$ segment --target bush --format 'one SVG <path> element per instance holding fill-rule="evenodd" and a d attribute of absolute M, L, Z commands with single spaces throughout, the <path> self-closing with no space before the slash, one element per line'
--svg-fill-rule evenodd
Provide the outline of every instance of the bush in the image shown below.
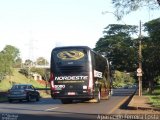
<path fill-rule="evenodd" d="M 29 74 L 29 72 L 27 68 L 22 68 L 24 69 L 20 69 L 19 72 L 20 73 L 26 76 L 26 78 Z"/>

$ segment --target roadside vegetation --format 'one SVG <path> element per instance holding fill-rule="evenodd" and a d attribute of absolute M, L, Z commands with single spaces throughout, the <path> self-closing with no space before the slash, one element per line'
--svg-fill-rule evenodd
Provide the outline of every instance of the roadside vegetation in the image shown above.
<path fill-rule="evenodd" d="M 10 45 L 6 45 L 2 51 L 0 51 L 0 92 L 6 92 L 11 88 L 13 84 L 31 84 L 36 88 L 46 88 L 47 84 L 47 81 L 35 80 L 32 78 L 32 74 L 35 73 L 41 75 L 43 80 L 48 80 L 49 78 L 49 72 L 42 68 L 37 69 L 33 67 L 34 64 L 41 65 L 48 64 L 47 60 L 42 57 L 40 57 L 34 62 L 28 59 L 23 63 L 21 58 L 20 57 L 20 53 L 19 49 L 14 46 Z M 46 96 L 46 95 L 45 91 L 41 90 L 40 91 L 41 96 Z M 0 101 L 2 101 L 7 98 L 0 94 Z"/>
<path fill-rule="evenodd" d="M 144 90 L 143 91 L 144 95 L 148 95 L 151 104 L 155 107 L 156 107 L 160 108 L 160 58 L 160 48 L 159 50 L 160 42 L 160 19 L 158 15 L 156 19 L 146 22 L 141 26 L 145 28 L 142 30 L 148 34 L 146 36 L 142 36 L 142 59 L 139 59 L 140 62 L 142 62 L 143 70 L 143 77 L 142 81 Z M 154 10 L 159 10 L 160 6 L 160 0 L 112 0 L 112 3 L 114 7 L 114 11 L 113 13 L 117 19 L 118 20 L 122 20 L 123 17 L 130 13 L 141 9 L 142 8 L 146 8 L 154 12 Z M 109 39 L 109 36 L 108 39 L 106 34 L 105 36 L 98 41 L 96 49 L 101 47 L 100 45 L 104 45 L 102 47 L 107 48 L 112 52 L 108 55 L 110 56 L 109 57 L 113 58 L 113 61 L 117 61 L 117 56 L 113 57 L 112 53 L 114 50 L 114 40 Z M 120 57 L 120 61 L 124 60 L 125 58 L 126 60 L 133 55 L 131 60 L 136 59 L 132 62 L 136 65 L 138 62 L 138 57 L 136 56 L 138 52 L 136 48 L 139 47 L 135 44 L 138 39 L 137 39 L 131 38 L 133 39 L 128 39 L 133 45 L 134 46 L 130 45 L 135 49 L 132 51 L 137 51 L 137 53 L 133 53 L 128 54 L 128 58 L 126 57 L 122 58 L 125 53 L 126 55 L 126 52 L 124 52 L 120 49 L 116 51 L 121 51 L 124 53 L 119 53 Z M 138 66 L 134 66 L 136 67 L 130 67 L 134 69 L 135 69 L 135 70 L 131 72 L 135 73 L 136 69 Z M 116 66 L 121 66 L 120 70 L 123 66 L 123 64 L 119 64 Z M 117 44 L 121 44 L 120 47 L 124 46 L 121 43 L 117 43 Z M 111 34 L 110 36 L 112 35 L 112 37 L 116 35 L 116 34 Z M 117 35 L 121 33 L 125 33 L 120 31 Z M 123 40 L 121 41 L 127 40 L 126 38 L 120 40 Z M 128 52 L 130 48 L 128 45 Z M 127 70 L 128 72 L 127 68 L 122 70 Z M 136 78 L 136 74 L 135 74 L 135 78 Z M 130 66 L 133 65 L 132 63 Z M 101 51 L 104 52 L 104 51 L 105 50 Z M 108 42 L 108 47 L 107 45 Z"/>
<path fill-rule="evenodd" d="M 114 80 L 113 81 L 113 87 L 116 88 L 118 88 L 131 87 L 135 84 L 135 80 L 131 74 L 129 73 L 117 71 L 115 71 L 115 73 L 113 75 Z"/>
<path fill-rule="evenodd" d="M 19 73 L 18 69 L 14 69 L 13 71 L 13 75 L 9 76 L 8 76 L 3 80 L 0 82 L 0 90 L 2 91 L 6 91 L 11 88 L 12 85 L 15 84 L 31 84 L 36 88 L 43 88 L 46 86 L 44 85 L 43 85 L 36 81 L 32 79 L 29 79 L 20 73 Z"/>
<path fill-rule="evenodd" d="M 19 69 L 13 69 L 13 75 L 11 76 L 6 76 L 5 79 L 0 82 L 0 92 L 6 92 L 11 88 L 13 84 L 31 84 L 36 88 L 46 88 L 46 84 L 43 84 L 46 82 L 40 82 L 33 79 L 30 79 L 23 75 L 24 74 L 19 73 Z M 44 90 L 39 90 L 41 98 L 42 97 L 50 97 L 49 92 L 47 92 Z M 7 96 L 2 95 L 2 97 L 0 94 L 0 103 L 1 101 L 5 101 L 7 100 Z"/>
<path fill-rule="evenodd" d="M 142 59 L 138 57 L 139 53 L 139 40 L 138 35 L 136 39 L 135 37 L 138 33 L 137 26 L 136 26 L 131 25 L 113 24 L 108 25 L 104 30 L 104 36 L 102 37 L 97 41 L 96 46 L 94 50 L 101 53 L 105 53 L 106 57 L 111 61 L 112 61 L 112 66 L 114 69 L 122 72 L 126 71 L 126 73 L 130 73 L 137 81 L 138 83 L 136 70 L 138 67 L 138 63 L 141 62 L 143 67 L 142 69 L 143 73 L 143 88 L 149 89 L 148 90 L 149 94 L 152 94 L 156 85 L 158 85 L 157 80 L 159 79 L 157 79 L 160 75 L 160 60 L 159 62 L 160 56 L 160 52 L 159 48 L 160 44 L 159 38 L 160 40 L 160 28 L 159 30 L 160 24 L 160 18 L 156 19 L 152 20 L 143 24 L 143 31 L 147 33 L 147 35 L 141 37 L 142 45 Z"/>
<path fill-rule="evenodd" d="M 154 88 L 154 90 L 152 94 L 148 94 L 145 90 L 144 93 L 145 94 L 143 95 L 148 96 L 149 100 L 149 105 L 150 103 L 153 107 L 158 108 L 160 108 L 160 84 L 158 85 Z"/>
<path fill-rule="evenodd" d="M 112 3 L 114 7 L 114 14 L 118 16 L 117 18 L 118 20 L 122 19 L 125 15 L 130 14 L 130 13 L 135 11 L 140 10 L 143 8 L 147 8 L 147 10 L 153 11 L 159 8 L 160 6 L 160 0 L 112 0 Z"/>

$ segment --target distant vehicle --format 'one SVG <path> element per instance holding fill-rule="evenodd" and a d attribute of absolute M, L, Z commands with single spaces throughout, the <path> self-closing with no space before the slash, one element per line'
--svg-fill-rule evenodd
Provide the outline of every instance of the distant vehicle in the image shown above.
<path fill-rule="evenodd" d="M 51 57 L 51 64 L 50 68 L 51 74 L 50 79 L 51 91 L 51 95 L 53 99 L 60 99 L 63 104 L 71 103 L 74 100 L 89 100 L 93 99 L 96 102 L 100 102 L 100 99 L 108 99 L 109 96 L 111 91 L 111 86 L 112 82 L 111 78 L 111 74 L 108 60 L 104 57 L 86 46 L 68 46 L 64 47 L 57 47 L 52 50 Z"/>
<path fill-rule="evenodd" d="M 25 100 L 30 101 L 34 99 L 34 100 L 39 101 L 40 97 L 40 96 L 39 92 L 35 90 L 35 89 L 32 85 L 28 84 L 16 84 L 12 86 L 12 87 L 8 92 L 8 101 L 11 102 L 14 100 L 18 100 L 20 101 Z"/>

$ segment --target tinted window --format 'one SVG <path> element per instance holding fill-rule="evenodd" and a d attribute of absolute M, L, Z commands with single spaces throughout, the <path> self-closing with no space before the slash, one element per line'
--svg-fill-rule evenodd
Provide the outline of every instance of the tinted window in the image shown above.
<path fill-rule="evenodd" d="M 85 66 L 87 62 L 87 51 L 82 49 L 61 49 L 54 51 L 52 57 L 53 55 L 53 58 L 55 65 L 59 67 L 64 66 Z"/>
<path fill-rule="evenodd" d="M 26 89 L 28 87 L 25 85 L 15 85 L 11 88 L 14 89 Z"/>

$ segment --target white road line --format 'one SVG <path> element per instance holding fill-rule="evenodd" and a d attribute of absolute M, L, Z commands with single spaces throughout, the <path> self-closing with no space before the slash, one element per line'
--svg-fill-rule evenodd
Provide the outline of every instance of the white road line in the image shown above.
<path fill-rule="evenodd" d="M 60 108 L 58 107 L 54 107 L 52 108 L 47 109 L 44 111 L 49 111 L 54 110 Z"/>

